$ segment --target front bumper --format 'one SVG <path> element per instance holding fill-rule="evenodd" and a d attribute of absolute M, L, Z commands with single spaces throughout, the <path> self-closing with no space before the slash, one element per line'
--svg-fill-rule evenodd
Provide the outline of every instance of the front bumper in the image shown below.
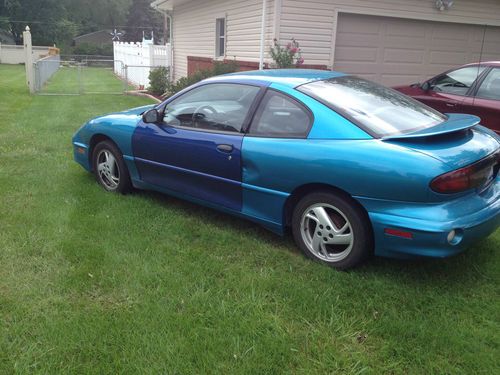
<path fill-rule="evenodd" d="M 363 205 L 368 212 L 373 227 L 375 243 L 375 255 L 399 258 L 421 256 L 442 258 L 460 253 L 478 241 L 493 233 L 500 225 L 500 179 L 497 179 L 489 189 L 481 194 L 473 193 L 450 201 L 437 204 L 402 202 L 368 199 L 358 197 L 358 201 Z M 408 232 L 412 234 L 411 238 L 404 238 L 384 233 L 387 228 Z M 453 230 L 460 234 L 453 243 L 449 243 L 447 236 Z"/>
<path fill-rule="evenodd" d="M 90 164 L 89 151 L 88 145 L 84 144 L 84 143 L 73 140 L 73 154 L 74 160 L 84 167 L 87 171 L 91 171 L 92 168 Z"/>

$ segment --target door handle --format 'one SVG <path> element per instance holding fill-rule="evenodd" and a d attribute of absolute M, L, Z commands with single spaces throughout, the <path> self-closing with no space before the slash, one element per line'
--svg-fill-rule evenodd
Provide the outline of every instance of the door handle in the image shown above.
<path fill-rule="evenodd" d="M 221 144 L 217 145 L 217 150 L 219 150 L 221 152 L 227 153 L 231 153 L 233 150 L 233 146 L 229 144 Z"/>
<path fill-rule="evenodd" d="M 446 106 L 449 107 L 455 107 L 457 104 L 456 103 L 446 102 Z"/>

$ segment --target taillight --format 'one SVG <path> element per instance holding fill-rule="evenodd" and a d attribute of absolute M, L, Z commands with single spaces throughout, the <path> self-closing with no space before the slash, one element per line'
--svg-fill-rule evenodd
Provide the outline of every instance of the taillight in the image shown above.
<path fill-rule="evenodd" d="M 433 179 L 430 185 L 433 190 L 439 193 L 448 194 L 460 192 L 475 188 L 481 187 L 486 185 L 496 178 L 500 164 L 500 152 L 496 152 L 496 153 L 480 160 L 477 162 L 468 166 L 443 174 Z"/>

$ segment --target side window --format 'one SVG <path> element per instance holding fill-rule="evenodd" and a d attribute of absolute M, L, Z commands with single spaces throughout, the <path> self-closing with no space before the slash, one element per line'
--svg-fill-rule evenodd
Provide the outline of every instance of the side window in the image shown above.
<path fill-rule="evenodd" d="M 202 130 L 234 132 L 240 132 L 246 117 L 255 98 L 260 89 L 259 87 L 240 84 L 207 84 L 191 90 L 167 104 L 164 114 L 164 123 L 171 126 L 178 127 L 185 127 Z"/>
<path fill-rule="evenodd" d="M 288 96 L 273 90 L 268 90 L 262 100 L 250 127 L 249 131 L 249 135 L 290 138 L 302 138 L 306 137 L 312 124 L 312 115 L 302 104 Z"/>
<path fill-rule="evenodd" d="M 215 56 L 217 57 L 221 57 L 225 56 L 226 34 L 226 30 L 225 25 L 226 21 L 225 18 L 217 18 L 216 21 L 216 51 Z"/>
<path fill-rule="evenodd" d="M 442 75 L 436 78 L 431 84 L 431 88 L 433 91 L 465 96 L 470 88 L 478 76 L 486 68 L 482 66 L 471 66 L 469 67 L 461 68 Z"/>
<path fill-rule="evenodd" d="M 493 68 L 488 74 L 482 83 L 478 91 L 476 96 L 480 98 L 496 100 L 500 100 L 500 68 Z"/>

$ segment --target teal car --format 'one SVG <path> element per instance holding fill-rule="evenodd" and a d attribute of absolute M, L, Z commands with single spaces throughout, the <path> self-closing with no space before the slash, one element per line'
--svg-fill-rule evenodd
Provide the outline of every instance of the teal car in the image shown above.
<path fill-rule="evenodd" d="M 372 254 L 393 257 L 445 257 L 457 254 L 497 229 L 500 222 L 500 182 L 498 176 L 500 161 L 500 136 L 480 125 L 478 117 L 461 114 L 443 114 L 400 93 L 361 78 L 337 72 L 293 69 L 244 72 L 210 78 L 188 88 L 157 105 L 137 108 L 96 118 L 83 125 L 73 137 L 74 159 L 93 174 L 106 191 L 125 193 L 133 188 L 159 191 L 208 206 L 255 222 L 279 234 L 291 232 L 298 246 L 307 257 L 339 269 L 352 268 Z"/>

